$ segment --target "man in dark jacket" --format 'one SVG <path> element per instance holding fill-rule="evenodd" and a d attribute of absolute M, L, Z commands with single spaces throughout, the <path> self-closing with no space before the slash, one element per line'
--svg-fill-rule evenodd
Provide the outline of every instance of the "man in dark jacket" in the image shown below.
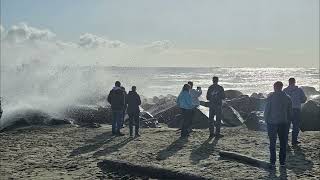
<path fill-rule="evenodd" d="M 224 89 L 222 86 L 218 85 L 218 81 L 219 81 L 218 77 L 213 77 L 212 82 L 213 80 L 213 84 L 209 87 L 206 97 L 208 101 L 209 99 L 209 124 L 210 138 L 211 138 L 215 136 L 219 138 L 224 136 L 220 134 L 221 121 L 222 117 L 222 100 L 226 98 L 225 97 Z M 214 120 L 214 115 L 216 118 L 215 122 Z M 214 127 L 216 127 L 216 131 L 214 131 Z"/>
<path fill-rule="evenodd" d="M 274 83 L 274 92 L 268 96 L 264 113 L 264 117 L 267 124 L 268 134 L 270 142 L 270 147 L 269 145 L 270 153 L 270 163 L 273 168 L 275 166 L 276 158 L 276 144 L 277 136 L 279 136 L 280 146 L 280 151 L 279 156 L 280 166 L 283 167 L 285 166 L 286 156 L 286 149 L 288 138 L 288 132 L 289 124 L 292 113 L 292 103 L 290 97 L 286 93 L 282 91 L 283 86 L 283 82 L 277 81 L 279 82 Z"/>
<path fill-rule="evenodd" d="M 128 105 L 127 110 L 127 112 L 129 116 L 129 128 L 131 138 L 133 135 L 133 122 L 135 125 L 135 136 L 137 137 L 141 136 L 139 134 L 139 125 L 140 127 L 139 120 L 139 116 L 140 112 L 139 105 L 141 105 L 141 100 L 139 95 L 136 91 L 136 86 L 132 86 L 132 91 L 129 91 L 129 92 L 126 99 L 126 104 Z"/>
<path fill-rule="evenodd" d="M 120 88 L 121 84 L 119 81 L 116 81 L 115 83 L 115 87 L 111 90 L 108 96 L 108 101 L 111 105 L 112 113 L 112 134 L 115 135 L 121 135 L 119 136 L 125 135 L 120 132 L 120 126 L 122 117 L 124 116 L 123 111 L 125 107 L 125 95 L 124 91 Z"/>
<path fill-rule="evenodd" d="M 300 115 L 301 117 L 301 104 L 306 102 L 307 98 L 305 94 L 302 89 L 295 85 L 296 83 L 295 79 L 294 78 L 290 78 L 289 81 L 289 86 L 283 90 L 286 94 L 290 96 L 292 103 L 293 110 L 293 114 L 290 124 L 292 123 L 292 140 L 291 142 L 292 146 L 298 145 L 300 142 L 298 141 L 298 137 L 300 129 L 301 120 Z"/>

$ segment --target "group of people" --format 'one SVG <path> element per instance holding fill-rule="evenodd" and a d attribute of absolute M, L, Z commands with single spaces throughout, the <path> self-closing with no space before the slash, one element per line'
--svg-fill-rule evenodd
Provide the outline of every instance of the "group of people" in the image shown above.
<path fill-rule="evenodd" d="M 193 82 L 189 82 L 185 84 L 177 99 L 177 105 L 181 108 L 181 112 L 184 120 L 182 124 L 181 131 L 181 137 L 185 138 L 189 136 L 191 131 L 192 120 L 194 115 L 195 109 L 200 105 L 199 98 L 202 93 L 201 87 L 197 87 L 197 89 L 193 89 Z M 222 102 L 225 97 L 224 88 L 218 84 L 219 78 L 214 76 L 212 79 L 213 84 L 208 89 L 206 97 L 209 102 L 209 124 L 210 138 L 217 137 L 224 137 L 220 133 L 222 114 Z M 215 116 L 215 121 L 214 119 Z"/>
<path fill-rule="evenodd" d="M 269 149 L 270 151 L 270 161 L 271 167 L 275 167 L 276 157 L 276 143 L 277 137 L 279 137 L 280 145 L 280 151 L 279 156 L 280 166 L 285 166 L 286 158 L 286 153 L 288 145 L 288 136 L 290 127 L 292 122 L 292 139 L 291 143 L 293 147 L 299 144 L 298 138 L 300 125 L 301 104 L 306 102 L 307 98 L 302 89 L 295 85 L 296 82 L 294 78 L 289 78 L 289 86 L 283 90 L 283 83 L 279 81 L 274 83 L 274 92 L 269 94 L 266 101 L 266 105 L 264 113 L 264 117 L 267 124 L 268 135 L 270 143 Z M 210 134 L 209 138 L 214 138 L 212 137 L 220 138 L 224 136 L 220 133 L 222 114 L 222 104 L 225 97 L 224 88 L 218 84 L 219 78 L 214 76 L 212 79 L 213 84 L 208 89 L 206 97 L 209 102 L 209 128 Z M 198 98 L 200 97 L 202 92 L 200 87 L 193 89 L 193 82 L 189 82 L 183 86 L 182 90 L 177 99 L 177 103 L 181 110 L 184 119 L 181 130 L 181 137 L 185 138 L 189 136 L 191 128 L 192 120 L 195 108 L 200 105 Z"/>
<path fill-rule="evenodd" d="M 280 166 L 285 166 L 289 130 L 292 122 L 292 146 L 295 146 L 299 144 L 298 138 L 300 125 L 301 104 L 306 102 L 307 98 L 301 88 L 295 85 L 296 82 L 294 78 L 289 78 L 289 86 L 283 90 L 283 83 L 278 81 L 273 84 L 274 92 L 270 93 L 267 98 L 264 114 L 264 117 L 267 124 L 268 135 L 270 143 L 269 149 L 270 151 L 270 161 L 271 167 L 275 167 L 276 157 L 276 143 L 278 136 L 280 143 L 280 151 L 279 156 Z M 108 97 L 108 101 L 111 105 L 112 111 L 112 133 L 115 135 L 124 135 L 119 131 L 123 125 L 123 121 L 126 110 L 129 116 L 129 128 L 130 136 L 133 136 L 133 126 L 135 123 L 135 136 L 139 136 L 139 119 L 141 100 L 139 95 L 136 91 L 136 87 L 132 85 L 132 90 L 127 94 L 119 81 L 116 81 L 115 86 L 110 92 Z M 181 130 L 181 138 L 187 138 L 192 131 L 192 120 L 194 116 L 195 110 L 200 104 L 199 98 L 202 94 L 201 87 L 193 88 L 193 82 L 190 81 L 184 85 L 177 99 L 177 104 L 181 111 L 183 119 Z M 218 84 L 219 78 L 214 76 L 212 79 L 213 84 L 207 90 L 206 98 L 209 102 L 209 126 L 210 138 L 214 137 L 219 138 L 224 137 L 221 133 L 222 107 L 225 96 L 224 88 Z"/>
<path fill-rule="evenodd" d="M 121 136 L 125 135 L 120 132 L 120 130 L 123 126 L 125 113 L 126 111 L 129 117 L 129 131 L 131 138 L 133 135 L 133 125 L 135 125 L 135 137 L 139 137 L 140 136 L 139 131 L 140 124 L 139 120 L 140 110 L 139 106 L 141 105 L 141 100 L 139 95 L 136 90 L 137 90 L 136 86 L 132 86 L 131 91 L 127 94 L 124 87 L 122 87 L 120 82 L 116 81 L 114 86 L 110 92 L 107 99 L 110 104 L 111 104 L 112 114 L 112 134 L 114 135 Z"/>

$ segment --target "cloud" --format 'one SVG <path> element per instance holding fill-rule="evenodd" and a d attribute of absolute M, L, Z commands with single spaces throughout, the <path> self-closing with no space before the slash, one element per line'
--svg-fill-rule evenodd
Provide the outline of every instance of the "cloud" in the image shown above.
<path fill-rule="evenodd" d="M 122 42 L 117 40 L 109 40 L 103 37 L 98 36 L 93 34 L 87 33 L 84 34 L 80 36 L 80 40 L 78 44 L 80 47 L 89 48 L 97 48 L 101 47 L 116 48 L 125 46 L 126 45 Z"/>
<path fill-rule="evenodd" d="M 173 45 L 173 43 L 171 41 L 167 40 L 162 40 L 160 41 L 155 41 L 150 44 L 145 46 L 145 49 L 148 51 L 152 52 L 157 53 L 170 49 Z"/>
<path fill-rule="evenodd" d="M 41 29 L 35 28 L 30 26 L 25 23 L 20 23 L 20 24 L 12 26 L 8 31 L 6 35 L 5 39 L 12 42 L 34 41 L 41 40 L 50 40 L 56 36 L 54 33 L 47 29 Z"/>

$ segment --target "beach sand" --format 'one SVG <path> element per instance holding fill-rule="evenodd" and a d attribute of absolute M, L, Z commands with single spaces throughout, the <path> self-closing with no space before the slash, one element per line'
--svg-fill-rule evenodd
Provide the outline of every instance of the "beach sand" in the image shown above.
<path fill-rule="evenodd" d="M 105 173 L 96 164 L 106 159 L 127 161 L 135 164 L 148 165 L 186 172 L 212 179 L 278 179 L 286 177 L 290 179 L 320 179 L 320 132 L 304 132 L 299 135 L 302 143 L 299 148 L 291 149 L 288 153 L 286 171 L 280 171 L 277 164 L 276 172 L 270 171 L 247 164 L 228 159 L 222 159 L 218 154 L 219 150 L 223 150 L 236 152 L 266 161 L 269 159 L 268 142 L 266 132 L 249 131 L 245 127 L 223 128 L 222 133 L 226 136 L 220 139 L 214 139 L 208 140 L 208 130 L 194 130 L 188 140 L 179 139 L 179 130 L 165 127 L 153 129 L 141 129 L 141 138 L 129 139 L 127 127 L 123 131 L 127 136 L 117 137 L 111 136 L 111 126 L 107 125 L 100 128 L 81 128 L 68 125 L 63 126 L 41 127 L 31 127 L 0 133 L 0 158 L 1 166 L 0 171 L 1 179 L 119 179 L 139 179 L 138 177 L 118 174 L 113 172 Z"/>

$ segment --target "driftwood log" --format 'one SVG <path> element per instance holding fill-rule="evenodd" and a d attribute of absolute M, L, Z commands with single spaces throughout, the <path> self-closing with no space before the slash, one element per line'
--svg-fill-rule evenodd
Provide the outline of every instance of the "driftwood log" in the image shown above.
<path fill-rule="evenodd" d="M 234 152 L 226 151 L 220 151 L 219 153 L 220 157 L 224 158 L 229 159 L 235 160 L 239 162 L 244 163 L 257 167 L 267 169 L 270 167 L 270 164 L 267 162 L 251 157 Z"/>
<path fill-rule="evenodd" d="M 116 172 L 134 175 L 141 176 L 147 176 L 151 178 L 164 179 L 174 179 L 193 180 L 207 180 L 208 178 L 203 177 L 188 173 L 181 172 L 173 170 L 162 168 L 150 166 L 133 164 L 125 161 L 113 160 L 102 160 L 104 161 L 98 163 L 98 167 L 99 167 L 105 172 L 111 171 Z"/>

